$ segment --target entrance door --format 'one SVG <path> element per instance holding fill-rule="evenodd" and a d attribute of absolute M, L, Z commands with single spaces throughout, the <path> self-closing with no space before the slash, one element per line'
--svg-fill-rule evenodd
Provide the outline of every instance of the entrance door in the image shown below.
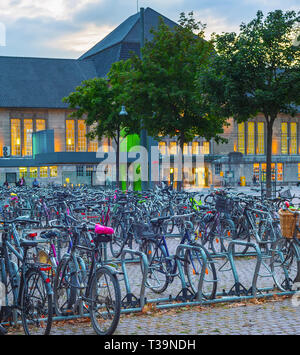
<path fill-rule="evenodd" d="M 15 173 L 6 173 L 6 180 L 9 184 L 14 183 L 18 182 L 17 181 L 17 174 Z"/>

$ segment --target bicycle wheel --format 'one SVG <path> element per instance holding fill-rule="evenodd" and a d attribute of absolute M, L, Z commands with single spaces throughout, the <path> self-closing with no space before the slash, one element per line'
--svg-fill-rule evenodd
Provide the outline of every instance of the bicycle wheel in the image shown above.
<path fill-rule="evenodd" d="M 118 325 L 121 311 L 121 295 L 119 283 L 117 277 L 108 269 L 104 267 L 99 267 L 96 271 L 92 279 L 89 294 L 90 301 L 89 310 L 93 328 L 98 335 L 109 335 L 113 334 Z"/>
<path fill-rule="evenodd" d="M 162 225 L 162 229 L 165 234 L 172 234 L 175 226 L 175 222 L 174 219 L 168 219 L 170 220 L 166 220 Z M 167 217 L 167 216 L 171 217 L 173 214 L 169 208 L 164 208 L 166 209 L 162 210 L 161 216 L 163 217 Z"/>
<path fill-rule="evenodd" d="M 184 266 L 185 273 L 187 277 L 190 286 L 195 295 L 198 291 L 198 286 L 201 273 L 203 269 L 204 263 L 202 255 L 196 250 L 186 249 L 184 259 L 185 259 Z M 211 257 L 207 250 L 203 249 L 206 255 L 207 259 L 207 263 L 202 287 L 201 292 L 205 299 L 214 299 L 216 294 L 217 288 L 217 275 L 215 266 Z"/>
<path fill-rule="evenodd" d="M 279 290 L 284 291 L 288 291 L 292 289 L 292 283 L 289 277 L 287 261 L 284 254 L 284 249 L 282 248 L 283 238 L 273 243 L 270 247 L 270 268 L 275 285 Z"/>
<path fill-rule="evenodd" d="M 26 335 L 49 335 L 51 330 L 53 313 L 52 302 L 52 296 L 48 289 L 47 281 L 41 271 L 35 268 L 27 270 L 21 293 L 20 303 L 21 307 L 21 316 L 23 328 Z"/>
<path fill-rule="evenodd" d="M 114 229 L 114 233 L 110 242 L 110 249 L 113 257 L 117 258 L 120 256 L 125 244 L 125 229 L 122 223 L 118 223 Z"/>
<path fill-rule="evenodd" d="M 77 298 L 77 291 L 76 287 L 77 283 L 76 276 L 74 269 L 73 263 L 71 259 L 64 258 L 59 264 L 54 281 L 54 303 L 56 315 L 61 316 L 72 312 L 72 307 L 75 303 Z"/>
<path fill-rule="evenodd" d="M 286 269 L 287 269 L 288 276 L 289 282 L 290 280 L 290 285 L 292 285 L 297 282 L 300 282 L 300 262 L 299 258 L 300 254 L 300 247 L 298 243 L 293 240 L 291 240 L 287 238 L 280 238 L 277 243 L 278 249 L 282 252 L 283 256 L 283 263 Z"/>
<path fill-rule="evenodd" d="M 146 284 L 152 291 L 156 293 L 160 293 L 164 292 L 167 288 L 170 281 L 170 277 L 169 276 L 171 268 L 171 264 L 169 260 L 166 260 L 166 252 L 164 247 L 158 245 L 153 241 L 147 241 L 143 246 L 143 251 L 146 255 L 148 259 L 148 273 L 147 277 Z"/>

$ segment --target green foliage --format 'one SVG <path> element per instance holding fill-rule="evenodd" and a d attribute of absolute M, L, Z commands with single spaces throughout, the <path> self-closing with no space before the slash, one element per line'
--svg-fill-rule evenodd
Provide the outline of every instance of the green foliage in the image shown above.
<path fill-rule="evenodd" d="M 128 63 L 124 62 L 119 62 L 112 65 L 110 72 L 108 74 L 108 79 L 102 78 L 91 79 L 83 82 L 82 85 L 77 87 L 76 90 L 67 97 L 62 100 L 69 104 L 70 109 L 75 109 L 70 116 L 76 118 L 86 117 L 86 124 L 94 127 L 87 135 L 92 139 L 97 136 L 100 141 L 104 137 L 113 138 L 118 145 L 118 139 L 121 131 L 124 136 L 139 131 L 139 121 L 129 111 L 127 116 L 120 116 L 120 112 L 126 96 L 124 93 L 124 78 L 128 68 Z"/>
<path fill-rule="evenodd" d="M 159 139 L 159 135 L 172 137 L 177 136 L 181 144 L 193 140 L 195 136 L 203 136 L 207 139 L 218 138 L 223 131 L 224 120 L 213 114 L 208 115 L 206 105 L 197 95 L 195 76 L 199 67 L 206 64 L 213 48 L 211 43 L 204 40 L 204 32 L 205 26 L 194 20 L 193 13 L 189 13 L 187 18 L 183 12 L 180 16 L 180 26 L 170 28 L 161 19 L 158 28 L 151 31 L 154 39 L 146 43 L 142 51 L 142 60 L 137 56 L 131 57 L 131 65 L 130 78 L 127 83 L 128 100 L 127 105 L 138 114 L 149 134 Z"/>
<path fill-rule="evenodd" d="M 297 110 L 297 105 L 300 101 L 300 57 L 299 34 L 300 12 L 288 11 L 284 13 L 280 9 L 268 14 L 265 19 L 262 12 L 258 10 L 256 18 L 249 23 L 240 25 L 240 33 L 225 33 L 214 37 L 214 43 L 216 51 L 215 55 L 210 57 L 209 63 L 206 67 L 202 66 L 198 72 L 197 81 L 200 95 L 210 108 L 210 112 L 226 117 L 234 117 L 239 123 L 254 117 L 259 113 L 263 113 L 266 122 L 267 134 L 266 154 L 267 172 L 266 178 L 267 186 L 267 194 L 270 195 L 271 185 L 271 168 L 273 124 L 279 113 L 284 113 L 294 116 Z"/>
<path fill-rule="evenodd" d="M 300 76 L 300 45 L 295 45 L 296 25 L 299 24 L 300 16 L 291 10 L 285 13 L 279 10 L 267 14 L 265 20 L 262 12 L 258 10 L 256 18 L 249 23 L 240 25 L 240 34 L 232 33 L 226 33 L 213 37 L 216 50 L 216 55 L 210 58 L 210 62 L 206 69 L 202 67 L 198 75 L 198 86 L 200 91 L 206 93 L 206 99 L 214 112 L 227 117 L 233 116 L 238 122 L 245 121 L 261 112 L 269 123 L 274 121 L 279 112 L 295 115 L 295 103 L 299 102 Z"/>

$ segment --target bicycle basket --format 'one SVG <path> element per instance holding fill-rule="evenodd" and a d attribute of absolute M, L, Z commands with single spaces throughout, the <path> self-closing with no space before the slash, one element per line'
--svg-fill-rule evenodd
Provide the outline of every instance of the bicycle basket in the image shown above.
<path fill-rule="evenodd" d="M 298 215 L 291 212 L 287 210 L 284 210 L 280 209 L 278 213 L 279 215 L 281 232 L 282 236 L 286 238 L 293 238 L 296 226 L 297 221 L 297 217 Z M 297 238 L 300 239 L 300 233 L 297 233 Z M 299 225 L 299 220 L 298 223 Z"/>
<path fill-rule="evenodd" d="M 218 212 L 225 213 L 231 213 L 233 205 L 233 201 L 227 197 L 225 196 L 220 195 L 218 196 L 217 197 L 215 207 Z"/>

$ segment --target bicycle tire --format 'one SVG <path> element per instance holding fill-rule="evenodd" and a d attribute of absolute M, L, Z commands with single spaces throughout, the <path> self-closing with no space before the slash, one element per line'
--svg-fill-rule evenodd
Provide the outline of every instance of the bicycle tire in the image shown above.
<path fill-rule="evenodd" d="M 203 259 L 201 254 L 197 250 L 193 250 L 187 249 L 184 255 L 184 269 L 189 285 L 194 293 L 196 294 L 198 291 L 199 276 L 202 270 L 203 266 Z M 205 299 L 210 300 L 214 299 L 216 295 L 217 287 L 217 274 L 215 266 L 211 257 L 208 251 L 204 248 L 201 249 L 206 253 L 207 260 L 207 264 L 201 292 Z"/>
<path fill-rule="evenodd" d="M 24 331 L 26 335 L 49 335 L 51 330 L 53 314 L 53 307 L 52 294 L 48 292 L 47 281 L 41 271 L 36 268 L 31 268 L 26 272 L 25 281 L 22 285 L 20 302 L 21 310 L 21 318 Z"/>
<path fill-rule="evenodd" d="M 113 334 L 118 325 L 121 311 L 121 295 L 120 286 L 117 277 L 107 267 L 101 267 L 96 270 L 91 281 L 91 285 L 89 291 L 90 304 L 89 307 L 90 317 L 94 331 L 99 335 L 109 335 Z M 102 296 L 98 294 L 99 290 L 103 291 L 106 290 L 107 294 Z M 100 313 L 98 308 L 100 301 L 104 312 Z M 99 285 L 101 278 L 103 282 Z M 104 323 L 108 323 L 106 327 Z"/>
<path fill-rule="evenodd" d="M 169 272 L 171 267 L 170 261 L 166 260 L 166 253 L 165 249 L 161 246 L 156 244 L 155 241 L 148 240 L 144 243 L 142 247 L 142 251 L 144 252 L 148 259 L 148 273 L 147 277 L 146 284 L 153 292 L 159 294 L 164 292 L 167 288 L 170 282 Z M 143 273 L 143 267 L 142 270 Z"/>
<path fill-rule="evenodd" d="M 72 260 L 68 258 L 63 258 L 59 264 L 55 277 L 54 282 L 54 303 L 55 311 L 57 316 L 62 316 L 71 313 L 71 307 L 75 304 L 77 297 L 77 290 L 75 286 L 77 285 L 76 276 L 72 270 L 73 268 L 71 264 Z"/>

